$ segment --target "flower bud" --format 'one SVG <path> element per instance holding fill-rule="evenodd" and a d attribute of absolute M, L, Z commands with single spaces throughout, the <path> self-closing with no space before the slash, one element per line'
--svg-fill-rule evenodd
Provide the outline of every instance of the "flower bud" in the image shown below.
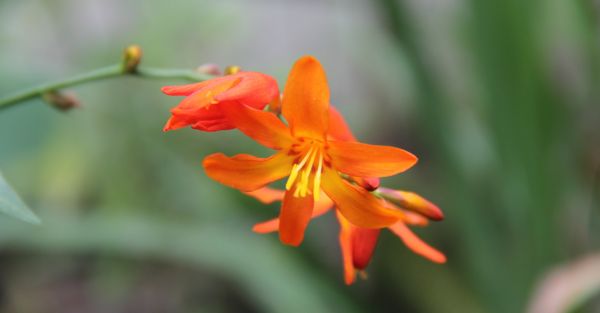
<path fill-rule="evenodd" d="M 354 227 L 351 234 L 352 248 L 352 256 L 353 266 L 357 269 L 363 270 L 367 267 L 371 259 L 376 245 L 378 240 L 380 229 L 370 229 L 364 228 Z"/>
<path fill-rule="evenodd" d="M 73 94 L 68 94 L 62 93 L 58 91 L 49 91 L 42 95 L 43 100 L 49 104 L 53 107 L 62 111 L 67 111 L 74 108 L 80 107 L 80 103 Z"/>
<path fill-rule="evenodd" d="M 423 215 L 433 220 L 443 220 L 444 216 L 442 211 L 434 204 L 415 193 L 406 191 L 396 190 L 380 187 L 378 190 L 383 197 L 387 200 L 403 209 L 409 210 Z"/>
<path fill-rule="evenodd" d="M 241 67 L 236 65 L 230 65 L 225 68 L 224 73 L 226 75 L 230 75 L 235 74 L 241 71 Z"/>
<path fill-rule="evenodd" d="M 142 55 L 142 50 L 140 46 L 136 45 L 131 45 L 124 49 L 123 56 L 122 65 L 122 69 L 124 73 L 136 73 L 137 67 L 141 61 Z"/>
<path fill-rule="evenodd" d="M 205 63 L 207 64 L 203 64 L 196 68 L 196 71 L 200 73 L 205 74 L 217 76 L 221 76 L 221 72 L 218 65 L 211 63 Z"/>

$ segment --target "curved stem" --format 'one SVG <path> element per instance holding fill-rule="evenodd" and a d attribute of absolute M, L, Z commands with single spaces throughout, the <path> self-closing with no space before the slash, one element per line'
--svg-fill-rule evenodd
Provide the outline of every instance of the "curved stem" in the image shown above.
<path fill-rule="evenodd" d="M 200 73 L 193 70 L 177 69 L 170 69 L 139 67 L 133 72 L 124 72 L 121 64 L 113 65 L 98 69 L 63 80 L 56 82 L 48 83 L 24 90 L 7 97 L 0 98 L 0 110 L 4 109 L 29 100 L 40 97 L 47 92 L 54 91 L 82 84 L 87 82 L 100 80 L 122 76 L 137 76 L 142 78 L 163 79 L 177 79 L 188 80 L 194 82 L 213 78 L 209 75 Z"/>

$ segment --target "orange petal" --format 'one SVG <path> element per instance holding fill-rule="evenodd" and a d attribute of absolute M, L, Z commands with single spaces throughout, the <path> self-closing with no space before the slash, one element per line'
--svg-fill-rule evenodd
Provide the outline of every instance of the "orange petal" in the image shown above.
<path fill-rule="evenodd" d="M 389 227 L 389 229 L 397 235 L 403 241 L 406 246 L 414 252 L 434 262 L 439 263 L 445 263 L 446 259 L 445 255 L 440 252 L 423 241 L 418 237 L 402 222 L 399 222 Z"/>
<path fill-rule="evenodd" d="M 420 214 L 409 211 L 404 211 L 406 218 L 402 220 L 407 224 L 410 225 L 419 226 L 423 227 L 428 225 L 430 220 L 426 217 Z"/>
<path fill-rule="evenodd" d="M 190 125 L 190 124 L 187 119 L 183 119 L 173 116 L 168 119 L 168 120 L 164 127 L 163 126 L 163 131 L 167 131 L 179 129 L 187 126 Z"/>
<path fill-rule="evenodd" d="M 160 89 L 165 94 L 171 96 L 187 96 L 210 84 L 212 84 L 219 79 L 223 78 L 217 78 L 215 79 L 208 80 L 197 83 L 183 85 L 165 86 Z"/>
<path fill-rule="evenodd" d="M 225 119 L 215 119 L 211 120 L 201 120 L 192 125 L 192 128 L 198 130 L 209 132 L 214 132 L 224 130 L 229 130 L 234 128 L 236 127 L 232 125 L 229 120 Z"/>
<path fill-rule="evenodd" d="M 404 218 L 404 214 L 399 210 L 387 208 L 384 200 L 376 197 L 364 189 L 351 184 L 341 179 L 337 173 L 330 169 L 323 171 L 323 177 L 321 185 L 326 194 L 331 198 L 340 212 L 355 226 L 367 228 L 379 228 L 388 226 L 397 222 L 399 218 Z"/>
<path fill-rule="evenodd" d="M 221 108 L 228 120 L 237 128 L 245 134 L 264 146 L 277 150 L 288 146 L 292 143 L 292 138 L 289 130 L 285 125 L 275 114 L 265 111 L 261 111 L 241 105 L 222 105 Z"/>
<path fill-rule="evenodd" d="M 329 122 L 328 135 L 331 139 L 335 140 L 344 141 L 356 141 L 356 140 L 345 120 L 339 111 L 335 107 L 331 106 L 329 108 Z"/>
<path fill-rule="evenodd" d="M 356 271 L 353 264 L 352 247 L 352 226 L 338 211 L 337 216 L 340 224 L 339 243 L 341 248 L 343 265 L 344 271 L 344 280 L 347 285 L 351 285 L 355 280 L 356 275 Z"/>
<path fill-rule="evenodd" d="M 279 218 L 279 228 L 280 240 L 285 244 L 293 246 L 299 246 L 304 237 L 304 232 L 311 218 L 314 204 L 314 200 L 312 195 L 301 197 L 295 197 L 292 189 L 285 193 Z"/>
<path fill-rule="evenodd" d="M 249 192 L 243 192 L 247 195 L 253 197 L 261 202 L 265 204 L 269 204 L 278 201 L 282 201 L 285 191 L 271 188 L 267 187 L 265 187 Z"/>
<path fill-rule="evenodd" d="M 231 88 L 219 94 L 214 97 L 216 101 L 223 102 L 239 101 L 246 105 L 259 109 L 263 108 L 274 99 L 279 97 L 279 92 L 277 82 L 271 76 L 256 72 L 240 72 L 236 74 L 227 76 L 231 79 L 236 78 L 240 79 L 239 83 L 235 85 L 235 88 Z"/>
<path fill-rule="evenodd" d="M 240 77 L 239 79 L 219 80 L 207 85 L 203 88 L 198 90 L 186 97 L 175 107 L 170 110 L 174 114 L 182 115 L 184 114 L 189 115 L 204 111 L 211 105 L 219 103 L 219 101 L 215 99 L 215 96 L 228 90 L 235 87 L 241 81 Z"/>
<path fill-rule="evenodd" d="M 381 229 L 372 229 L 366 228 L 354 227 L 352 234 L 352 258 L 354 267 L 361 270 L 365 269 L 368 265 L 372 257 L 378 238 Z"/>
<path fill-rule="evenodd" d="M 252 231 L 253 231 L 260 234 L 265 234 L 278 231 L 279 229 L 279 218 L 275 218 L 264 222 L 258 223 L 253 226 Z"/>
<path fill-rule="evenodd" d="M 221 121 L 225 118 L 221 110 L 218 106 L 213 105 L 211 106 L 206 106 L 198 110 L 193 109 L 189 110 L 177 110 L 177 112 L 172 114 L 172 116 L 167 122 L 163 129 L 165 131 L 173 130 L 192 125 L 194 127 L 195 124 L 208 123 L 215 123 L 215 121 Z M 201 127 L 196 127 L 194 128 L 201 129 Z M 226 120 L 226 122 L 230 125 Z"/>
<path fill-rule="evenodd" d="M 417 158 L 412 154 L 402 149 L 389 146 L 372 145 L 356 142 L 330 141 L 328 153 L 332 159 L 332 166 L 339 171 L 352 176 L 367 177 L 383 177 L 395 175 L 408 169 L 417 162 Z"/>
<path fill-rule="evenodd" d="M 294 136 L 301 137 L 321 138 L 325 136 L 328 127 L 329 99 L 329 90 L 325 73 L 321 65 L 317 59 L 311 56 L 306 56 L 299 59 L 294 65 L 288 77 L 283 95 L 282 104 L 282 113 L 290 126 Z"/>
<path fill-rule="evenodd" d="M 291 172 L 293 158 L 283 153 L 279 153 L 267 158 L 260 158 L 246 154 L 242 154 L 232 157 L 228 157 L 221 153 L 218 153 L 207 156 L 203 161 L 203 165 L 208 176 L 217 181 L 228 186 L 244 191 L 252 191 L 261 188 L 267 184 L 287 176 Z"/>
<path fill-rule="evenodd" d="M 256 198 L 260 201 L 264 203 L 272 203 L 270 202 L 266 202 L 274 198 L 278 198 L 276 200 L 283 200 L 284 191 L 272 189 L 266 187 L 253 192 L 245 193 Z M 311 218 L 315 218 L 320 216 L 324 214 L 329 211 L 333 207 L 333 203 L 326 195 L 322 194 L 319 200 L 314 205 Z M 275 218 L 264 222 L 258 223 L 254 225 L 252 231 L 263 234 L 278 231 L 279 229 L 279 219 Z M 269 191 L 265 191 L 265 189 L 269 189 Z"/>

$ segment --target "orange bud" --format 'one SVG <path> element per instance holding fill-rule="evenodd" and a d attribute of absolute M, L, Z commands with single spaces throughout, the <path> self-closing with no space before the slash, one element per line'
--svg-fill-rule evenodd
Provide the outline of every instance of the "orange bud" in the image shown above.
<path fill-rule="evenodd" d="M 397 205 L 402 208 L 408 210 L 421 214 L 433 220 L 443 220 L 444 216 L 442 211 L 434 204 L 415 193 L 406 191 L 396 190 L 381 187 L 378 189 L 383 197 L 392 203 Z"/>
<path fill-rule="evenodd" d="M 378 240 L 380 229 L 370 229 L 364 228 L 354 227 L 351 233 L 352 251 L 352 256 L 353 266 L 357 269 L 365 269 L 368 265 L 371 259 Z"/>

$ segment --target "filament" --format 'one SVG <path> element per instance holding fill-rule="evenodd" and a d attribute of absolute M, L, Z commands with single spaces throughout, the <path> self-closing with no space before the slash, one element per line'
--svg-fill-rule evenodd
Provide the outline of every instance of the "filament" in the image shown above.
<path fill-rule="evenodd" d="M 320 188 L 321 174 L 323 163 L 323 155 L 321 151 L 319 151 L 319 160 L 316 173 L 313 184 L 313 193 L 314 201 L 318 201 L 320 196 Z"/>
<path fill-rule="evenodd" d="M 315 146 L 311 146 L 307 153 L 301 161 L 300 163 L 294 165 L 291 172 L 289 177 L 286 183 L 286 190 L 290 190 L 299 173 L 300 169 L 301 170 L 308 159 L 312 154 Z"/>

